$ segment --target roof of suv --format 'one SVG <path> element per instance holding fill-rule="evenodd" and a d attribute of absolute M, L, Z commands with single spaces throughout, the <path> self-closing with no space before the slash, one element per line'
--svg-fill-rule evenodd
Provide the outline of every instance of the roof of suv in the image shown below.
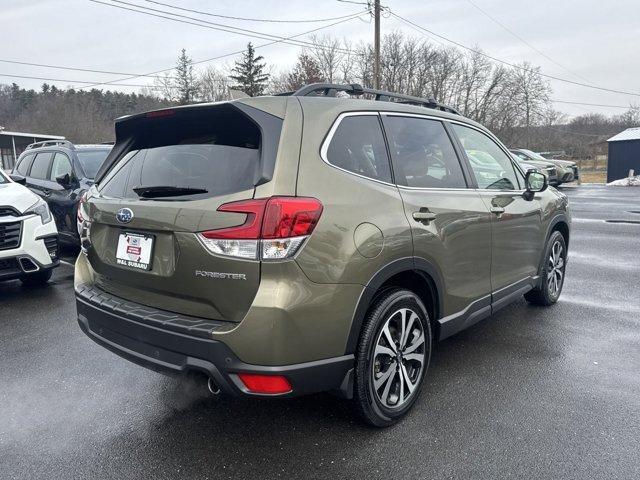
<path fill-rule="evenodd" d="M 460 121 L 488 131 L 484 126 L 470 119 L 459 114 L 428 107 L 393 101 L 387 101 L 356 98 L 347 98 L 313 95 L 315 96 L 286 96 L 274 95 L 268 96 L 250 97 L 219 102 L 195 104 L 171 107 L 121 117 L 116 120 L 116 124 L 126 124 L 131 121 L 145 117 L 159 117 L 164 116 L 164 112 L 170 112 L 176 110 L 205 108 L 220 105 L 229 104 L 233 105 L 241 104 L 260 109 L 280 118 L 284 118 L 287 103 L 295 101 L 303 105 L 328 107 L 327 110 L 340 110 L 344 112 L 357 111 L 387 111 L 435 117 Z"/>
<path fill-rule="evenodd" d="M 74 144 L 67 140 L 48 140 L 46 141 L 36 142 L 31 144 L 26 147 L 25 152 L 34 151 L 41 149 L 52 149 L 59 148 L 71 150 L 96 150 L 101 149 L 108 150 L 112 148 L 113 144 Z"/>

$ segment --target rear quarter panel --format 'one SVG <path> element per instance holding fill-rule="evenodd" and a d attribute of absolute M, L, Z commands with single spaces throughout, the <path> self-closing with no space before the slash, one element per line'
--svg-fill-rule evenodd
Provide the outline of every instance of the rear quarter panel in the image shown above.
<path fill-rule="evenodd" d="M 313 282 L 334 284 L 339 283 L 366 285 L 376 272 L 393 260 L 412 256 L 412 239 L 409 224 L 405 216 L 401 197 L 397 187 L 365 178 L 343 171 L 328 164 L 321 158 L 320 149 L 332 125 L 339 115 L 346 111 L 344 102 L 335 102 L 330 99 L 306 99 L 303 104 L 304 120 L 297 189 L 297 195 L 319 198 L 324 207 L 323 214 L 314 232 L 296 259 L 303 271 Z M 366 102 L 361 102 L 362 108 L 355 107 L 353 111 L 367 111 Z"/>

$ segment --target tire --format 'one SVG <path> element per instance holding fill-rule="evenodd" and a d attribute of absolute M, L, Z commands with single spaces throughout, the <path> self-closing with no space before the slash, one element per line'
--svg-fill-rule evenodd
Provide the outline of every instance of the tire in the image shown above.
<path fill-rule="evenodd" d="M 558 231 L 553 231 L 545 247 L 544 260 L 540 275 L 541 277 L 540 286 L 525 294 L 525 298 L 529 303 L 542 306 L 549 306 L 557 302 L 560 296 L 564 282 L 567 254 L 567 249 L 566 242 L 562 234 Z"/>
<path fill-rule="evenodd" d="M 50 279 L 53 272 L 52 268 L 47 270 L 42 270 L 35 273 L 29 274 L 24 277 L 20 279 L 23 285 L 29 287 L 36 286 L 40 286 L 46 284 Z"/>
<path fill-rule="evenodd" d="M 365 422 L 375 427 L 388 427 L 404 417 L 414 404 L 419 396 L 430 360 L 432 337 L 428 313 L 419 297 L 412 292 L 404 289 L 395 288 L 386 291 L 378 296 L 373 303 L 366 317 L 356 351 L 356 359 L 354 393 L 355 408 Z M 402 324 L 406 325 L 402 336 Z M 397 343 L 401 343 L 399 350 Z"/>

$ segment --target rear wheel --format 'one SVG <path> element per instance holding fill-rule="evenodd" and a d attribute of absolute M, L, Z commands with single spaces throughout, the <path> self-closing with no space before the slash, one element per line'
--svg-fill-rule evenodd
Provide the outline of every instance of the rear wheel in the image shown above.
<path fill-rule="evenodd" d="M 539 287 L 525 294 L 525 299 L 529 302 L 537 305 L 548 306 L 557 302 L 562 291 L 564 281 L 567 253 L 567 249 L 565 240 L 562 234 L 555 230 L 550 237 L 545 250 L 545 260 L 543 268 L 541 272 L 541 282 Z"/>
<path fill-rule="evenodd" d="M 50 279 L 54 270 L 50 269 L 48 270 L 41 270 L 35 273 L 28 274 L 20 279 L 23 285 L 28 286 L 37 286 L 46 284 Z"/>
<path fill-rule="evenodd" d="M 403 417 L 411 408 L 419 396 L 429 363 L 431 350 L 431 332 L 428 314 L 420 299 L 412 292 L 402 289 L 394 289 L 386 292 L 377 299 L 366 318 L 357 351 L 354 397 L 356 408 L 364 420 L 369 424 L 380 427 L 389 426 Z"/>

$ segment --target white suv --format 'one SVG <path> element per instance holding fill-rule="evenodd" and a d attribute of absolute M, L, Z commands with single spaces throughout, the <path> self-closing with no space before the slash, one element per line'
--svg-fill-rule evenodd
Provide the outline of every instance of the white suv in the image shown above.
<path fill-rule="evenodd" d="M 9 175 L 0 170 L 0 280 L 19 279 L 26 285 L 45 284 L 51 277 L 53 268 L 58 267 L 58 233 L 47 203 L 41 198 L 22 185 L 12 180 Z"/>

